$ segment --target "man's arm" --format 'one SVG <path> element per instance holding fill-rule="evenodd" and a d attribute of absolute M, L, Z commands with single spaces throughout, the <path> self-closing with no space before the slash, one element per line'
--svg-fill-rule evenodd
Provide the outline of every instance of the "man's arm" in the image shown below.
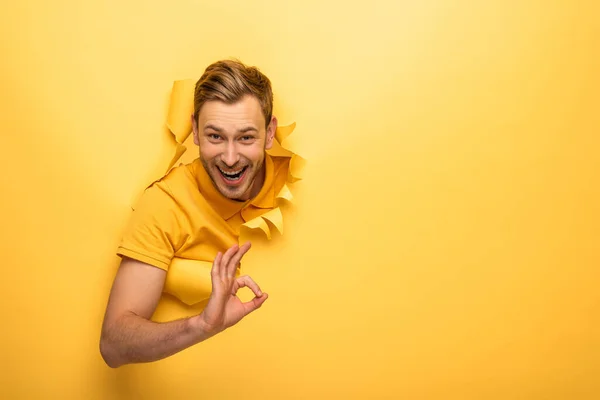
<path fill-rule="evenodd" d="M 234 246 L 223 255 L 219 253 L 213 264 L 211 275 L 213 290 L 209 301 L 203 313 L 192 317 L 164 323 L 151 322 L 150 318 L 155 310 L 161 295 L 167 272 L 136 260 L 124 258 L 120 266 L 112 288 L 103 324 L 99 350 L 108 366 L 115 368 L 128 363 L 149 362 L 165 358 L 206 339 L 235 324 L 246 315 L 262 305 L 267 297 L 249 277 L 234 278 L 235 268 L 249 248 L 249 244 L 241 247 Z M 248 303 L 241 303 L 235 294 L 241 286 L 247 286 L 254 291 L 256 297 Z"/>
<path fill-rule="evenodd" d="M 178 320 L 166 323 L 156 323 L 149 320 L 155 310 L 161 295 L 166 275 L 166 271 L 136 260 L 124 258 L 121 263 L 113 284 L 104 320 L 100 344 L 100 351 L 107 365 L 114 368 L 127 363 L 155 361 L 172 355 L 208 337 L 202 331 L 201 327 L 194 326 L 190 318 Z"/>

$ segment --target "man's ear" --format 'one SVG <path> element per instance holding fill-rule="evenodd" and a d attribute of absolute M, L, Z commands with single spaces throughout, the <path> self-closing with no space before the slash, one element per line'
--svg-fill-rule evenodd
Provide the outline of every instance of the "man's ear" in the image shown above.
<path fill-rule="evenodd" d="M 267 127 L 265 148 L 267 149 L 271 149 L 272 148 L 274 139 L 278 124 L 277 118 L 274 116 L 272 116 L 271 121 Z"/>
<path fill-rule="evenodd" d="M 197 121 L 194 117 L 194 115 L 191 115 L 192 126 L 193 132 L 194 143 L 197 145 L 199 145 L 199 137 Z"/>

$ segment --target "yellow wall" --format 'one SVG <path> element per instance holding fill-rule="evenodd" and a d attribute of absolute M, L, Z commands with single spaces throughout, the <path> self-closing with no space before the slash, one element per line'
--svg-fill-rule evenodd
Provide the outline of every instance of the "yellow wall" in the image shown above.
<path fill-rule="evenodd" d="M 600 399 L 600 227 L 600 78 L 600 11 L 592 2 L 542 1 L 374 1 L 361 3 L 306 1 L 153 2 L 145 1 L 26 1 L 3 2 L 0 8 L 1 83 L 2 257 L 1 398 L 144 399 L 198 398 L 215 399 L 401 398 L 414 399 Z M 258 241 L 245 262 L 246 269 L 271 296 L 262 309 L 220 336 L 164 361 L 112 370 L 103 364 L 97 347 L 101 321 L 118 260 L 114 252 L 133 197 L 173 147 L 164 128 L 168 95 L 174 79 L 197 78 L 211 61 L 233 56 L 261 68 L 273 80 L 280 123 L 298 122 L 290 142 L 309 162 L 304 181 L 295 188 L 299 206 L 286 213 L 286 234 L 270 242 Z"/>

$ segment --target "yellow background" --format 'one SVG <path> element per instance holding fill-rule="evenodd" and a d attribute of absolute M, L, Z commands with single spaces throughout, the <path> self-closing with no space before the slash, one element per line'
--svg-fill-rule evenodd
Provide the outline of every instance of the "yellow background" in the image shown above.
<path fill-rule="evenodd" d="M 0 398 L 122 399 L 264 399 L 395 398 L 418 399 L 600 399 L 600 210 L 600 138 L 600 12 L 594 1 L 477 1 L 262 2 L 36 1 L 5 1 L 0 8 L 1 61 L 2 277 L 2 368 Z M 164 127 L 169 93 L 174 79 L 198 78 L 208 63 L 232 56 L 259 67 L 272 79 L 279 122 L 299 124 L 288 144 L 309 160 L 304 181 L 294 188 L 298 206 L 286 211 L 286 233 L 270 242 L 257 241 L 244 266 L 271 296 L 263 308 L 223 334 L 164 361 L 112 370 L 104 365 L 97 349 L 101 320 L 118 260 L 114 253 L 134 196 L 175 147 Z"/>

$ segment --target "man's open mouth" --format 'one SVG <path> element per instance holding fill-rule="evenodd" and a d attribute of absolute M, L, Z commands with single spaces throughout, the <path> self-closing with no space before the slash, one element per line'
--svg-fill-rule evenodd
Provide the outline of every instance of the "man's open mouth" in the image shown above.
<path fill-rule="evenodd" d="M 228 181 L 236 181 L 242 177 L 248 166 L 246 166 L 242 168 L 237 170 L 231 171 L 225 171 L 218 167 L 219 171 L 224 178 Z"/>

